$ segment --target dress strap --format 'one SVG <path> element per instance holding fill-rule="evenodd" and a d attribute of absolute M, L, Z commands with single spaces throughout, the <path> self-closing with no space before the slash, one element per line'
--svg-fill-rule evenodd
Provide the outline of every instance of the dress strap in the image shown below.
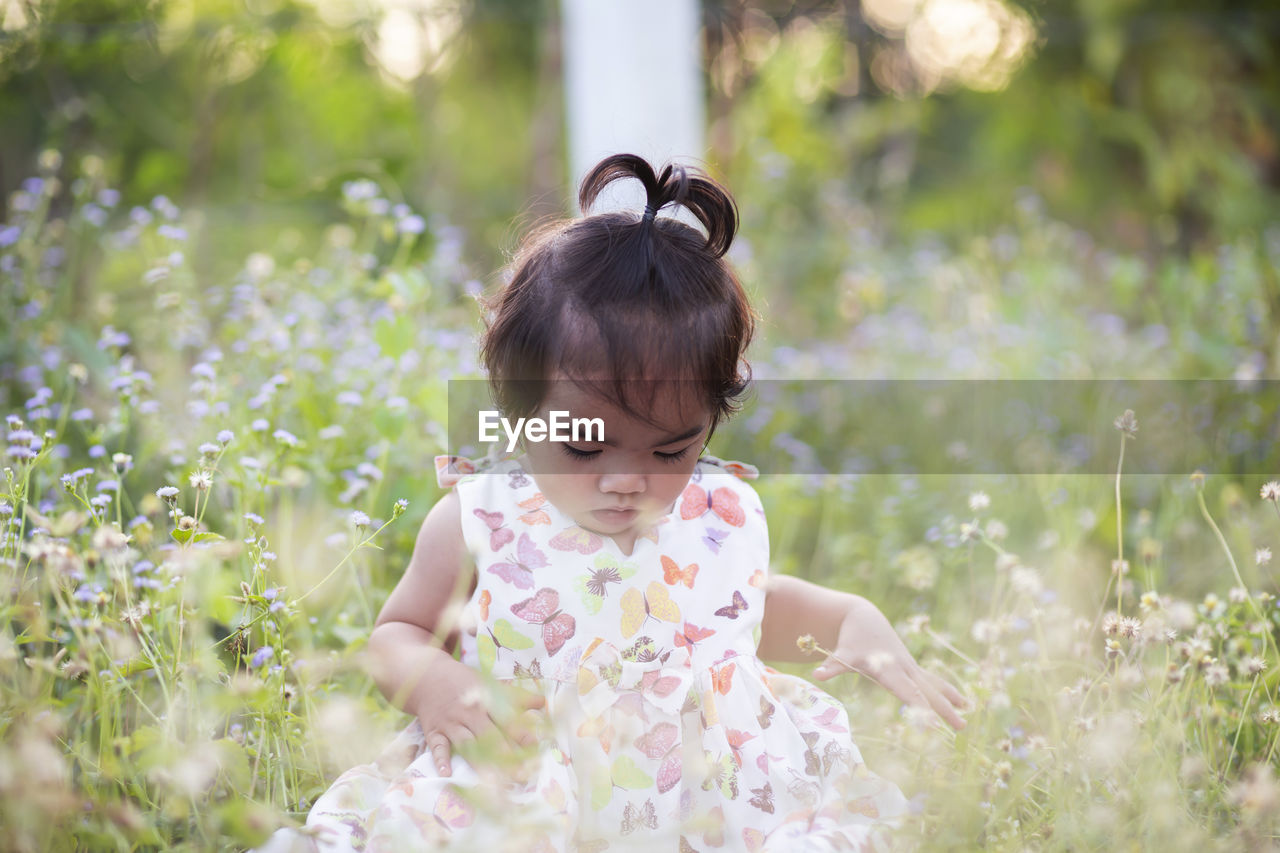
<path fill-rule="evenodd" d="M 504 460 L 519 454 L 513 453 L 491 453 L 485 457 L 473 458 L 456 455 L 436 455 L 434 461 L 438 486 L 442 489 L 452 488 L 465 476 L 480 473 Z"/>
<path fill-rule="evenodd" d="M 737 461 L 723 460 L 708 454 L 700 457 L 700 461 L 708 462 L 725 470 L 743 480 L 753 480 L 759 478 L 759 470 L 754 466 L 748 463 Z"/>

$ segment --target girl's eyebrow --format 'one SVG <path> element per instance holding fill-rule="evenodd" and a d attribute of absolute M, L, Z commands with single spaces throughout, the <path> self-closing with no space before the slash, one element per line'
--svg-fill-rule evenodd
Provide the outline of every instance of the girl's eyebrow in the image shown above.
<path fill-rule="evenodd" d="M 696 436 L 702 432 L 706 425 L 698 425 L 687 430 L 677 435 L 670 436 L 653 446 L 656 447 L 661 447 L 675 443 Z M 608 440 L 601 442 L 607 446 L 612 447 L 616 446 L 615 442 Z"/>

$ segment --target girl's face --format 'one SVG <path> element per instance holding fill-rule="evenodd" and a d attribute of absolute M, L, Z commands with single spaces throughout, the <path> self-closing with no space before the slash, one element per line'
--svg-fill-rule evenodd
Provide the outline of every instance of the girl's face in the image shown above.
<path fill-rule="evenodd" d="M 692 382 L 657 382 L 649 415 L 657 423 L 653 426 L 592 395 L 560 375 L 553 383 L 536 416 L 550 422 L 550 411 L 567 411 L 569 418 L 600 418 L 604 424 L 603 441 L 523 442 L 528 468 L 546 499 L 583 528 L 614 539 L 625 554 L 631 551 L 636 537 L 668 513 L 690 479 L 707 436 L 711 415 Z"/>

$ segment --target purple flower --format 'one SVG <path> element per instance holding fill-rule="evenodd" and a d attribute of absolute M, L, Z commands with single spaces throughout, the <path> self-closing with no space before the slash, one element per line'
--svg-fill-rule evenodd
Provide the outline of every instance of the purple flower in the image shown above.
<path fill-rule="evenodd" d="M 264 665 L 274 657 L 274 649 L 270 646 L 261 647 L 254 652 L 250 663 L 253 668 L 258 668 Z"/>
<path fill-rule="evenodd" d="M 267 588 L 262 594 L 264 598 L 268 601 L 274 601 L 278 594 L 278 590 L 275 588 Z"/>

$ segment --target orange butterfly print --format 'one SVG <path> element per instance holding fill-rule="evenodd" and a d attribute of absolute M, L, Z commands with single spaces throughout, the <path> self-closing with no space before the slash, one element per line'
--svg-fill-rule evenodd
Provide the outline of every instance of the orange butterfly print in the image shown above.
<path fill-rule="evenodd" d="M 728 728 L 726 731 L 726 736 L 729 743 L 734 760 L 738 767 L 742 767 L 742 758 L 741 749 L 744 744 L 755 737 L 755 735 L 745 731 Z"/>
<path fill-rule="evenodd" d="M 697 563 L 692 563 L 682 569 L 677 562 L 668 556 L 662 554 L 661 561 L 663 568 L 665 582 L 669 585 L 674 585 L 683 582 L 687 588 L 693 589 L 699 567 Z"/>
<path fill-rule="evenodd" d="M 551 524 L 551 518 L 543 508 L 546 504 L 546 498 L 540 491 L 530 498 L 517 503 L 525 512 L 519 516 L 519 520 L 528 525 Z"/>
<path fill-rule="evenodd" d="M 486 589 L 481 591 L 478 600 L 482 621 L 488 621 L 489 615 L 489 611 L 492 600 L 492 595 L 490 591 Z"/>
<path fill-rule="evenodd" d="M 690 483 L 681 495 L 680 515 L 683 520 L 698 519 L 710 512 L 715 514 L 724 522 L 735 527 L 743 527 L 745 522 L 745 514 L 741 506 L 738 494 L 729 487 L 717 487 L 709 492 L 698 485 Z"/>
<path fill-rule="evenodd" d="M 676 631 L 675 636 L 676 647 L 687 647 L 692 652 L 697 643 L 708 638 L 716 633 L 715 629 L 699 627 L 686 621 L 683 631 Z"/>
<path fill-rule="evenodd" d="M 733 675 L 736 668 L 736 664 L 731 662 L 720 667 L 712 672 L 712 680 L 715 691 L 723 695 L 727 695 L 732 686 Z"/>

